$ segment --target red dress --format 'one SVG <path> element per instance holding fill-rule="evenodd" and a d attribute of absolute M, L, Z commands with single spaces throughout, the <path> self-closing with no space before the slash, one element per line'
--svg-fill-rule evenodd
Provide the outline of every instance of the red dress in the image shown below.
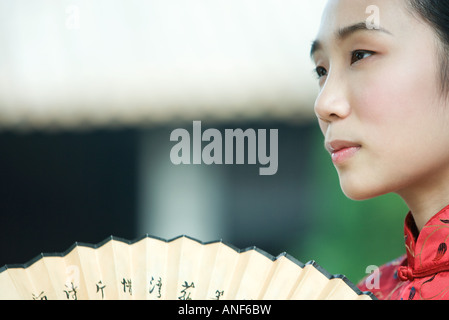
<path fill-rule="evenodd" d="M 406 254 L 391 262 L 381 267 L 376 271 L 361 281 L 357 286 L 363 291 L 371 291 L 378 299 L 387 300 L 449 300 L 449 252 L 447 252 L 449 233 L 449 206 L 447 206 L 429 220 L 419 233 L 417 229 L 412 215 L 409 212 L 405 220 L 404 230 Z"/>

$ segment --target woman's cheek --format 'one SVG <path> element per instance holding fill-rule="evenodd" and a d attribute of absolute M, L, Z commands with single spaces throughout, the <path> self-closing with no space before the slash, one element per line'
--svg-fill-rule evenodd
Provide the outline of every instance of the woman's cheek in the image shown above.
<path fill-rule="evenodd" d="M 360 119 L 367 125 L 376 125 L 380 128 L 389 125 L 387 124 L 398 125 L 403 120 L 408 117 L 415 117 L 422 114 L 422 88 L 422 81 L 410 76 L 407 65 L 389 63 L 389 60 L 375 62 L 361 74 L 360 72 L 360 77 L 353 82 L 355 84 L 352 89 L 354 96 L 355 111 Z M 420 73 L 418 79 L 427 78 L 427 74 Z"/>

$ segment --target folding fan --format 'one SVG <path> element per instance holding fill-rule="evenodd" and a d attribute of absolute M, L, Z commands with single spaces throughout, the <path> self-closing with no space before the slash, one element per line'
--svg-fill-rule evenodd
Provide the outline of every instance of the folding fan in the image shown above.
<path fill-rule="evenodd" d="M 134 241 L 111 237 L 96 245 L 76 243 L 64 253 L 42 254 L 23 265 L 7 265 L 0 269 L 0 299 L 33 299 L 37 300 L 54 299 L 112 299 L 217 300 L 278 300 L 301 299 L 358 299 L 362 300 L 376 299 L 371 293 L 358 290 L 347 278 L 341 275 L 331 275 L 313 261 L 303 264 L 285 253 L 274 257 L 255 247 L 240 250 L 221 241 L 204 243 L 186 236 L 180 236 L 169 241 L 147 235 Z"/>

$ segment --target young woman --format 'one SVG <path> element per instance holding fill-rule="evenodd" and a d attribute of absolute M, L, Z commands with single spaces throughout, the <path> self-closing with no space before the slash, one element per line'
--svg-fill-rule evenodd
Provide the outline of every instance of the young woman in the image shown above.
<path fill-rule="evenodd" d="M 323 14 L 321 27 L 312 46 L 311 55 L 315 63 L 320 89 L 315 105 L 315 110 L 325 141 L 325 147 L 329 152 L 339 176 L 341 188 L 348 198 L 361 200 L 392 192 L 401 196 L 410 210 L 405 219 L 404 229 L 406 254 L 380 268 L 378 286 L 371 290 L 379 299 L 449 299 L 449 253 L 447 249 L 449 234 L 449 81 L 449 1 L 443 0 L 330 0 Z M 360 281 L 359 289 L 368 290 L 364 281 Z M 377 25 L 370 18 L 371 14 L 377 14 Z"/>

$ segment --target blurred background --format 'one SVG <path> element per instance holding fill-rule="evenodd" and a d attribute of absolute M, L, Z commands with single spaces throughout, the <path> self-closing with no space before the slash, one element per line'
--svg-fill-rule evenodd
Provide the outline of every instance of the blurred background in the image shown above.
<path fill-rule="evenodd" d="M 168 239 L 185 234 L 202 241 L 222 240 L 240 248 L 256 246 L 275 256 L 285 251 L 304 263 L 313 259 L 330 272 L 344 274 L 354 282 L 365 276 L 367 266 L 383 264 L 403 253 L 403 219 L 408 210 L 397 196 L 389 195 L 360 203 L 347 199 L 341 192 L 336 172 L 323 146 L 322 136 L 312 112 L 317 86 L 308 49 L 318 29 L 325 0 L 0 0 L 0 265 L 26 262 L 42 252 L 63 252 L 75 242 L 97 243 L 112 235 L 132 240 L 148 234 Z M 259 176 L 259 165 L 174 165 L 169 158 L 173 143 L 169 134 L 176 128 L 184 128 L 191 132 L 193 120 L 201 121 L 203 129 L 278 129 L 278 170 L 275 175 Z"/>

